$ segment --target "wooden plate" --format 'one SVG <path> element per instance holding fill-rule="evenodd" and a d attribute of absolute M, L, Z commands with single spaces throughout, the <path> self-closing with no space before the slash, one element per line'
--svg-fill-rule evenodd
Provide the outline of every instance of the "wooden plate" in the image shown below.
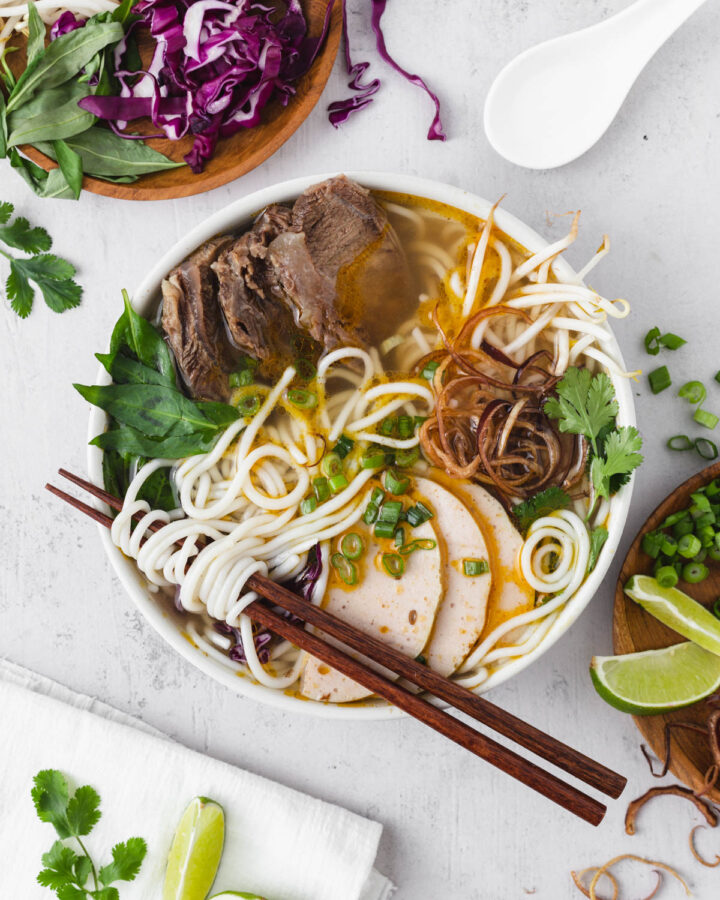
<path fill-rule="evenodd" d="M 684 639 L 645 611 L 637 604 L 624 595 L 623 586 L 630 576 L 641 573 L 652 574 L 652 560 L 640 549 L 643 534 L 654 529 L 669 515 L 690 505 L 690 494 L 720 475 L 720 461 L 717 461 L 686 481 L 673 491 L 652 513 L 636 537 L 623 564 L 616 590 L 614 609 L 613 638 L 615 653 L 622 654 L 668 646 Z M 693 789 L 700 789 L 704 783 L 704 776 L 712 763 L 711 753 L 701 735 L 682 729 L 674 729 L 672 733 L 671 771 L 680 780 Z M 634 717 L 636 725 L 657 757 L 662 760 L 665 753 L 665 725 L 669 722 L 690 722 L 705 725 L 709 711 L 705 702 L 665 715 Z M 680 582 L 678 586 L 708 607 L 720 596 L 720 564 L 710 563 L 710 574 L 704 582 L 690 586 Z M 720 789 L 716 788 L 710 795 L 715 803 L 720 803 Z"/>
<path fill-rule="evenodd" d="M 116 184 L 87 176 L 83 180 L 83 189 L 108 197 L 133 200 L 164 200 L 195 195 L 221 186 L 249 172 L 268 158 L 297 130 L 319 100 L 330 74 L 338 51 L 342 28 L 342 4 L 335 2 L 326 39 L 311 68 L 297 83 L 297 93 L 284 108 L 277 99 L 268 104 L 263 111 L 261 124 L 219 141 L 214 155 L 201 174 L 196 175 L 187 167 L 141 176 L 137 182 L 130 184 Z M 148 140 L 149 145 L 176 161 L 181 161 L 193 144 L 192 135 L 176 142 L 161 138 Z M 303 0 L 310 36 L 321 34 L 328 0 Z M 25 38 L 12 41 L 19 49 L 7 57 L 15 76 L 24 70 L 26 62 Z M 32 147 L 20 147 L 23 153 L 47 170 L 55 167 L 55 163 Z"/>

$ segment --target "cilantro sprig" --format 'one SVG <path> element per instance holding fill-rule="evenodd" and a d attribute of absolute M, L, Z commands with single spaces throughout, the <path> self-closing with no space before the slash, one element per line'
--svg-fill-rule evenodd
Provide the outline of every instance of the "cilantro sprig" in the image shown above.
<path fill-rule="evenodd" d="M 642 438 L 634 426 L 616 426 L 618 406 L 611 380 L 606 373 L 591 374 L 588 369 L 574 368 L 568 369 L 556 388 L 557 396 L 547 400 L 544 406 L 545 413 L 550 417 L 558 420 L 560 431 L 584 436 L 590 444 L 590 476 L 595 502 L 600 497 L 608 498 L 626 483 L 632 471 L 640 465 L 643 459 L 641 454 Z"/>
<path fill-rule="evenodd" d="M 83 288 L 73 280 L 76 270 L 72 264 L 58 256 L 48 253 L 52 245 L 52 239 L 45 229 L 38 226 L 32 227 L 26 218 L 19 216 L 10 221 L 14 211 L 13 204 L 0 202 L 0 241 L 8 247 L 33 255 L 29 257 L 18 257 L 7 252 L 0 247 L 0 254 L 8 260 L 10 271 L 5 283 L 6 294 L 14 311 L 22 318 L 26 318 L 31 311 L 35 295 L 35 287 L 39 289 L 46 304 L 54 311 L 59 313 L 79 305 Z"/>
<path fill-rule="evenodd" d="M 547 515 L 551 512 L 568 507 L 571 501 L 570 497 L 561 487 L 553 486 L 516 505 L 512 509 L 512 513 L 516 517 L 520 531 L 524 534 L 532 523 L 537 519 Z"/>
<path fill-rule="evenodd" d="M 37 814 L 41 821 L 51 824 L 59 838 L 42 857 L 43 868 L 37 877 L 39 884 L 54 890 L 59 900 L 119 900 L 119 893 L 113 882 L 135 880 L 148 850 L 143 838 L 133 837 L 112 847 L 112 862 L 98 869 L 82 839 L 90 833 L 101 817 L 99 795 L 90 785 L 79 787 L 71 797 L 68 784 L 62 773 L 56 770 L 43 770 L 35 776 L 31 794 Z M 66 840 L 74 840 L 80 849 L 79 853 L 65 844 Z M 91 879 L 92 887 L 87 886 Z"/>

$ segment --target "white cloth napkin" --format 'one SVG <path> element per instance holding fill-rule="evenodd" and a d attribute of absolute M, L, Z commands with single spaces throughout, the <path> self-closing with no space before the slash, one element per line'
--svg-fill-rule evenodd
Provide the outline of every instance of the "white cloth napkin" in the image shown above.
<path fill-rule="evenodd" d="M 196 795 L 210 796 L 223 806 L 226 813 L 225 852 L 213 890 L 251 890 L 272 900 L 388 900 L 394 889 L 390 881 L 372 868 L 382 830 L 380 825 L 345 810 L 185 748 L 138 721 L 93 698 L 77 694 L 59 684 L 0 659 L 0 845 L 4 862 L 0 868 L 0 897 L 47 900 L 55 895 L 35 882 L 42 856 L 56 839 L 53 828 L 37 819 L 30 797 L 33 776 L 43 768 L 61 769 L 72 785 L 91 784 L 100 792 L 103 816 L 88 839 L 90 853 L 106 862 L 113 843 L 137 835 L 145 838 L 150 849 L 136 882 L 121 884 L 121 900 L 157 900 L 161 895 L 165 864 L 175 827 L 187 802 Z"/>

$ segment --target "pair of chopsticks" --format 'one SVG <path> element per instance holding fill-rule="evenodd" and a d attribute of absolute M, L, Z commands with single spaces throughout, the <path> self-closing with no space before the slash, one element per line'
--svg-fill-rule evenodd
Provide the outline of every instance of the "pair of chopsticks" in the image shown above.
<path fill-rule="evenodd" d="M 257 600 L 246 606 L 245 613 L 258 623 L 316 657 L 446 737 L 593 825 L 599 825 L 607 809 L 604 804 L 434 705 L 418 693 L 378 672 L 343 649 L 325 641 L 317 634 L 289 621 L 272 606 L 279 607 L 355 651 L 458 710 L 610 797 L 618 798 L 627 784 L 624 777 L 414 660 L 374 637 L 353 627 L 263 576 L 253 574 L 246 584 L 265 600 Z M 111 517 L 48 483 L 46 489 L 107 528 L 113 524 Z M 88 481 L 60 468 L 60 474 L 116 510 L 122 509 L 122 501 Z M 153 531 L 162 528 L 162 523 L 155 523 Z"/>

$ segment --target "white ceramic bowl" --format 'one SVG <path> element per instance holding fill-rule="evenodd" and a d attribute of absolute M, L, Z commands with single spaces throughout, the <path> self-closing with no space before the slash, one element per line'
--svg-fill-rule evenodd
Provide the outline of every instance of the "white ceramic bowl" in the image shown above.
<path fill-rule="evenodd" d="M 400 711 L 384 703 L 355 706 L 342 706 L 300 699 L 255 683 L 249 676 L 238 677 L 236 672 L 191 644 L 183 634 L 177 622 L 161 603 L 147 591 L 135 566 L 114 546 L 106 529 L 100 528 L 104 548 L 125 589 L 147 619 L 172 647 L 194 665 L 226 686 L 259 701 L 287 710 L 338 719 L 384 719 L 403 715 Z M 331 176 L 325 174 L 308 176 L 280 183 L 244 197 L 216 213 L 191 231 L 159 260 L 133 294 L 134 305 L 142 315 L 153 313 L 159 300 L 161 279 L 201 244 L 216 234 L 248 225 L 256 213 L 270 203 L 292 201 L 306 188 Z M 602 581 L 618 547 L 628 512 L 632 490 L 632 481 L 612 499 L 608 541 L 597 566 L 572 599 L 567 603 L 541 643 L 529 654 L 503 667 L 482 685 L 483 692 L 503 682 L 531 664 L 551 647 L 570 627 L 591 600 Z M 488 201 L 455 187 L 411 176 L 370 172 L 347 172 L 349 176 L 370 189 L 394 191 L 432 199 L 466 211 L 485 220 L 492 206 Z M 547 241 L 504 209 L 495 212 L 497 226 L 526 249 L 535 252 L 547 246 Z M 635 425 L 633 398 L 627 379 L 613 378 L 619 408 L 618 422 L 622 425 Z M 102 484 L 101 451 L 91 445 L 88 456 L 90 478 Z M 99 433 L 105 428 L 105 413 L 93 407 L 89 425 L 89 438 Z M 563 278 L 572 279 L 576 273 L 561 259 L 556 268 Z M 101 369 L 97 383 L 109 383 L 109 375 Z M 617 359 L 623 360 L 613 337 L 612 349 Z"/>

